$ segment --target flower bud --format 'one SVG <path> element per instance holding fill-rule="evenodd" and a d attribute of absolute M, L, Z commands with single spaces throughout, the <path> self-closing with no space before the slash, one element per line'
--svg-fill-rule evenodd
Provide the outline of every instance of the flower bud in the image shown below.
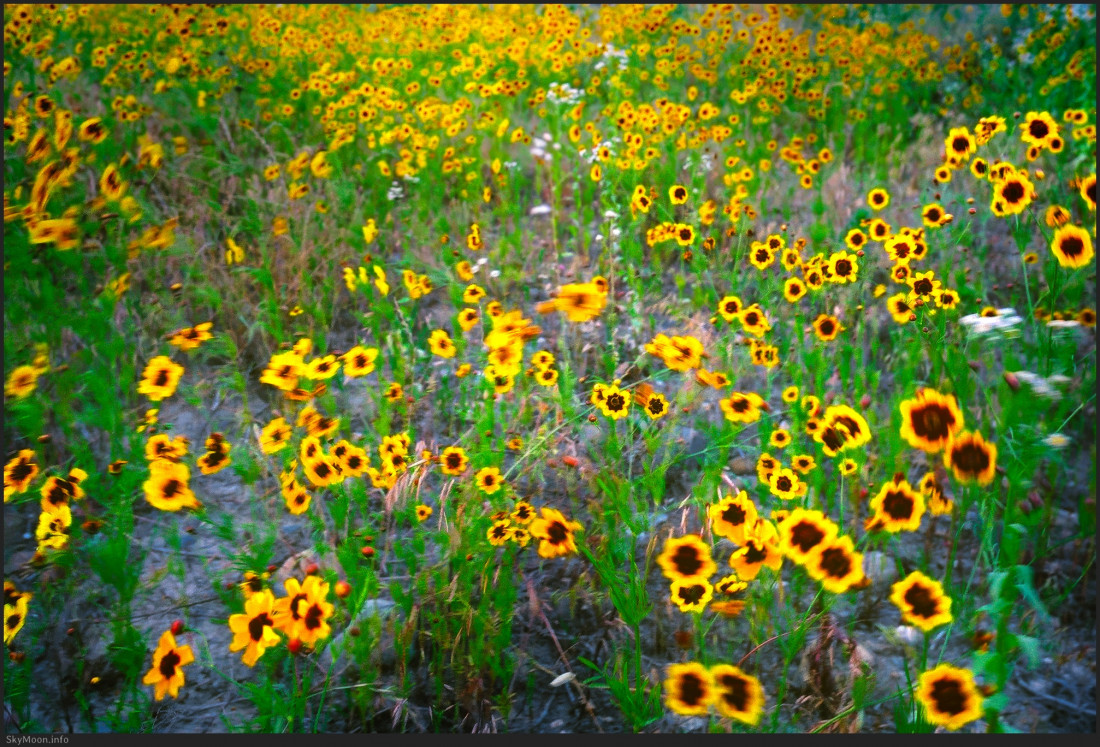
<path fill-rule="evenodd" d="M 177 619 L 172 622 L 170 630 L 173 635 L 178 635 L 182 633 L 184 629 L 184 625 L 183 620 Z"/>

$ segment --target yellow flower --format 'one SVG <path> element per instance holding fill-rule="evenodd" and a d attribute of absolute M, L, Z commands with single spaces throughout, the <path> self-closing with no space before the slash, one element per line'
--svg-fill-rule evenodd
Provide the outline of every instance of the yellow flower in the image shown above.
<path fill-rule="evenodd" d="M 252 667 L 268 648 L 278 644 L 281 639 L 275 630 L 272 616 L 275 599 L 270 589 L 265 589 L 252 594 L 245 603 L 245 613 L 230 615 L 228 622 L 229 627 L 234 636 L 229 646 L 230 652 L 245 650 L 242 660 L 245 665 Z"/>
<path fill-rule="evenodd" d="M 32 366 L 23 365 L 15 368 L 8 377 L 5 386 L 5 396 L 22 399 L 30 395 L 36 388 L 39 371 Z"/>
<path fill-rule="evenodd" d="M 186 683 L 182 667 L 195 661 L 191 648 L 187 645 L 178 646 L 170 630 L 163 633 L 153 656 L 152 667 L 142 680 L 145 685 L 155 685 L 155 700 L 160 701 L 168 694 L 174 698 L 178 697 L 179 689 Z"/>

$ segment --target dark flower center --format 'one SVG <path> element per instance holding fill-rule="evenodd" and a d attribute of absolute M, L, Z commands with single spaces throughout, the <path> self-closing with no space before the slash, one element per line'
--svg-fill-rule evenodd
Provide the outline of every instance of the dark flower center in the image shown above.
<path fill-rule="evenodd" d="M 746 545 L 745 550 L 744 559 L 746 563 L 753 565 L 761 563 L 767 559 L 768 552 L 763 545 L 758 545 L 754 540 L 749 540 Z"/>
<path fill-rule="evenodd" d="M 706 591 L 705 585 L 699 584 L 694 584 L 688 586 L 682 587 L 678 590 L 678 594 L 681 600 L 688 604 L 697 604 L 703 597 Z"/>
<path fill-rule="evenodd" d="M 745 712 L 748 708 L 750 695 L 747 680 L 734 674 L 724 674 L 718 680 L 723 691 L 721 697 L 735 712 Z"/>
<path fill-rule="evenodd" d="M 963 691 L 960 683 L 953 679 L 944 678 L 934 683 L 932 687 L 931 697 L 938 711 L 952 715 L 956 715 L 966 710 L 968 697 Z"/>
<path fill-rule="evenodd" d="M 882 503 L 883 509 L 890 517 L 896 520 L 908 519 L 912 516 L 914 505 L 912 497 L 901 491 L 889 491 L 884 498 Z"/>
<path fill-rule="evenodd" d="M 933 402 L 911 412 L 912 424 L 913 429 L 917 436 L 930 441 L 940 441 L 947 438 L 950 433 L 950 428 L 957 422 L 949 409 Z"/>
<path fill-rule="evenodd" d="M 261 614 L 253 618 L 249 621 L 248 628 L 250 637 L 253 641 L 258 642 L 262 639 L 265 627 L 273 626 L 273 622 L 266 612 Z"/>
<path fill-rule="evenodd" d="M 985 449 L 973 442 L 968 442 L 952 450 L 952 463 L 963 472 L 973 474 L 978 474 L 986 470 L 990 463 L 990 455 Z"/>
<path fill-rule="evenodd" d="M 567 527 L 561 522 L 557 521 L 552 521 L 546 529 L 547 535 L 547 539 L 551 544 L 556 545 L 564 543 L 567 539 L 569 535 Z"/>
<path fill-rule="evenodd" d="M 703 566 L 703 562 L 696 548 L 691 546 L 681 546 L 677 550 L 672 559 L 673 564 L 679 574 L 686 576 L 691 576 L 696 575 Z"/>
<path fill-rule="evenodd" d="M 731 525 L 738 526 L 744 523 L 746 519 L 746 513 L 739 504 L 730 504 L 721 514 L 722 519 Z"/>
<path fill-rule="evenodd" d="M 1001 195 L 1010 203 L 1015 203 L 1021 200 L 1025 194 L 1023 186 L 1017 181 L 1010 181 L 1004 188 Z"/>
<path fill-rule="evenodd" d="M 1059 245 L 1061 251 L 1067 258 L 1074 258 L 1084 253 L 1084 243 L 1078 236 L 1069 236 L 1062 239 Z"/>
<path fill-rule="evenodd" d="M 299 604 L 302 602 L 308 602 L 308 598 L 307 595 L 299 593 L 291 600 L 289 608 L 294 619 L 298 620 L 303 617 L 299 613 Z"/>
<path fill-rule="evenodd" d="M 852 568 L 852 559 L 848 553 L 842 548 L 838 547 L 833 547 L 825 550 L 822 554 L 820 565 L 821 569 L 830 577 L 839 579 L 843 578 L 849 574 Z"/>
<path fill-rule="evenodd" d="M 702 682 L 700 678 L 692 673 L 682 676 L 680 684 L 680 698 L 687 706 L 694 707 L 703 700 L 706 693 Z"/>
<path fill-rule="evenodd" d="M 162 657 L 159 667 L 159 671 L 165 679 L 171 679 L 176 673 L 176 666 L 180 663 L 181 657 L 175 650 L 171 650 Z"/>
<path fill-rule="evenodd" d="M 1045 122 L 1040 119 L 1035 119 L 1029 125 L 1029 132 L 1034 139 L 1044 139 L 1049 133 L 1049 128 Z"/>
<path fill-rule="evenodd" d="M 799 548 L 802 553 L 806 553 L 824 539 L 825 533 L 813 523 L 806 521 L 802 521 L 795 525 L 792 529 L 790 537 L 791 539 L 791 544 Z"/>
<path fill-rule="evenodd" d="M 938 611 L 938 600 L 932 593 L 930 589 L 920 584 L 914 584 L 904 595 L 904 601 L 911 607 L 912 613 L 919 617 L 927 619 L 933 617 Z"/>
<path fill-rule="evenodd" d="M 170 479 L 164 486 L 162 490 L 163 497 L 167 499 L 171 498 L 178 493 L 181 492 L 182 487 L 181 482 L 175 479 Z"/>

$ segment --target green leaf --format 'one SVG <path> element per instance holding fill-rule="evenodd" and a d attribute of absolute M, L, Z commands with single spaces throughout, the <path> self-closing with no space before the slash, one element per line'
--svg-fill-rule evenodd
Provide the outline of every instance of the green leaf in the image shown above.
<path fill-rule="evenodd" d="M 1040 644 L 1039 640 L 1030 636 L 1016 634 L 1014 637 L 1016 643 L 1027 658 L 1029 670 L 1034 670 L 1040 665 Z"/>
<path fill-rule="evenodd" d="M 1032 581 L 1033 578 L 1031 566 L 1020 565 L 1016 567 L 1016 587 L 1032 608 L 1039 616 L 1043 622 L 1047 622 L 1051 621 L 1051 617 L 1045 608 L 1045 606 L 1034 587 Z"/>

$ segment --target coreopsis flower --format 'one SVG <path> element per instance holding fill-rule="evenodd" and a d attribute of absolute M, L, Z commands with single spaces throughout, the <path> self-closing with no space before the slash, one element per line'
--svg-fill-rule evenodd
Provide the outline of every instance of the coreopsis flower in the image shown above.
<path fill-rule="evenodd" d="M 191 648 L 187 645 L 178 646 L 172 633 L 169 629 L 162 634 L 152 660 L 152 667 L 143 679 L 143 684 L 155 686 L 155 700 L 162 701 L 166 694 L 174 698 L 178 697 L 179 690 L 185 683 L 185 677 L 182 667 L 195 661 Z"/>
<path fill-rule="evenodd" d="M 451 338 L 445 330 L 439 329 L 432 332 L 429 338 L 429 345 L 432 353 L 443 358 L 453 358 L 456 353 L 456 348 Z"/>
<path fill-rule="evenodd" d="M 158 459 L 150 463 L 150 475 L 143 485 L 146 500 L 157 509 L 168 511 L 178 511 L 184 508 L 198 509 L 202 506 L 189 487 L 190 470 L 186 465 L 162 459 Z"/>
<path fill-rule="evenodd" d="M 345 376 L 355 378 L 367 375 L 375 370 L 375 361 L 379 352 L 377 348 L 366 348 L 357 345 L 345 353 L 341 358 L 343 362 Z"/>
<path fill-rule="evenodd" d="M 736 666 L 724 664 L 713 665 L 709 670 L 714 689 L 711 702 L 722 716 L 735 719 L 751 726 L 758 724 L 765 703 L 765 697 L 761 683 L 757 678 L 744 672 Z"/>
<path fill-rule="evenodd" d="M 582 283 L 562 285 L 555 299 L 538 305 L 536 310 L 540 313 L 548 313 L 554 310 L 563 311 L 571 322 L 585 322 L 597 317 L 602 311 L 606 304 L 607 296 L 606 291 L 601 292 L 600 287 L 593 283 Z"/>
<path fill-rule="evenodd" d="M 737 296 L 727 295 L 720 300 L 718 304 L 718 314 L 727 322 L 731 322 L 738 318 L 741 311 L 744 306 L 742 302 Z"/>
<path fill-rule="evenodd" d="M 855 551 L 851 537 L 841 536 L 822 543 L 810 556 L 804 564 L 810 576 L 821 582 L 824 589 L 836 594 L 844 593 L 864 579 L 863 564 L 863 555 Z"/>
<path fill-rule="evenodd" d="M 711 672 L 704 666 L 696 661 L 685 664 L 673 664 L 668 667 L 668 674 L 663 686 L 666 704 L 670 710 L 681 715 L 706 715 L 711 705 L 718 693 Z"/>
<path fill-rule="evenodd" d="M 667 367 L 673 370 L 685 372 L 700 366 L 705 352 L 702 343 L 696 338 L 692 336 L 675 336 L 670 338 L 663 334 L 658 334 L 652 342 L 645 344 L 646 352 L 661 358 Z"/>
<path fill-rule="evenodd" d="M 146 459 L 151 462 L 160 459 L 178 462 L 189 453 L 190 441 L 187 437 L 182 435 L 172 438 L 165 434 L 157 434 L 150 437 L 146 443 L 144 451 Z"/>
<path fill-rule="evenodd" d="M 691 578 L 674 580 L 671 584 L 670 593 L 672 601 L 683 613 L 702 612 L 713 598 L 713 586 L 706 578 Z"/>
<path fill-rule="evenodd" d="M 623 417 L 628 414 L 631 400 L 631 396 L 626 390 L 622 390 L 614 384 L 605 387 L 602 391 L 602 399 L 597 405 L 606 417 L 615 420 Z"/>
<path fill-rule="evenodd" d="M 979 433 L 963 431 L 953 437 L 945 448 L 944 465 L 952 470 L 956 478 L 963 482 L 972 482 L 984 486 L 992 482 L 996 469 L 997 448 L 994 444 L 986 442 Z"/>
<path fill-rule="evenodd" d="M 492 495 L 499 491 L 505 483 L 502 475 L 499 469 L 494 467 L 485 467 L 478 471 L 475 477 L 475 482 L 479 489 L 487 495 Z"/>
<path fill-rule="evenodd" d="M 755 505 L 749 497 L 746 491 L 741 491 L 736 495 L 727 495 L 717 502 L 708 507 L 708 517 L 710 521 L 711 531 L 717 536 L 726 538 L 738 545 L 743 544 L 746 529 L 753 526 L 757 517 L 757 510 Z"/>
<path fill-rule="evenodd" d="M 869 504 L 872 515 L 867 521 L 868 528 L 880 528 L 891 533 L 902 531 L 916 531 L 919 527 L 926 507 L 923 495 L 911 487 L 909 483 L 898 475 L 892 481 L 885 483 Z"/>
<path fill-rule="evenodd" d="M 584 529 L 579 522 L 567 520 L 560 512 L 553 508 L 543 507 L 541 511 L 541 517 L 533 519 L 527 528 L 531 536 L 541 541 L 537 552 L 541 557 L 550 558 L 576 553 L 577 549 L 574 532 Z"/>
<path fill-rule="evenodd" d="M 845 329 L 838 319 L 832 315 L 820 314 L 814 321 L 812 325 L 815 334 L 820 341 L 827 342 L 835 340 L 839 333 Z"/>
<path fill-rule="evenodd" d="M 938 626 L 952 621 L 951 609 L 952 599 L 945 594 L 941 584 L 918 571 L 914 571 L 905 578 L 893 584 L 890 600 L 900 609 L 904 623 L 918 627 L 927 632 Z"/>
<path fill-rule="evenodd" d="M 838 536 L 838 527 L 820 511 L 796 508 L 776 527 L 779 538 L 778 545 L 780 552 L 798 564 L 805 564 L 823 546 Z"/>
<path fill-rule="evenodd" d="M 30 600 L 33 596 L 30 592 L 19 592 L 12 581 L 5 581 L 4 586 L 4 644 L 10 647 L 15 636 L 25 624 Z"/>
<path fill-rule="evenodd" d="M 275 598 L 270 589 L 263 589 L 253 594 L 246 600 L 244 614 L 234 614 L 229 617 L 228 624 L 234 638 L 229 645 L 229 650 L 233 652 L 244 650 L 242 662 L 252 668 L 267 649 L 278 644 L 281 640 L 279 635 L 275 630 L 272 616 Z"/>
<path fill-rule="evenodd" d="M 284 352 L 273 355 L 267 367 L 261 375 L 260 382 L 272 385 L 283 391 L 293 391 L 297 386 L 299 378 L 305 373 L 305 366 L 301 355 L 295 351 Z"/>
<path fill-rule="evenodd" d="M 679 538 L 669 538 L 657 560 L 665 576 L 672 581 L 691 579 L 695 578 L 706 579 L 714 573 L 717 567 L 712 558 L 709 546 L 696 534 L 689 534 Z"/>
<path fill-rule="evenodd" d="M 287 446 L 292 434 L 292 429 L 284 418 L 278 417 L 273 420 L 262 429 L 260 436 L 260 444 L 262 452 L 266 454 L 276 453 Z"/>
<path fill-rule="evenodd" d="M 751 392 L 731 392 L 730 397 L 718 401 L 726 420 L 731 422 L 752 423 L 759 419 L 761 411 L 766 404 L 760 396 Z"/>
<path fill-rule="evenodd" d="M 206 452 L 198 461 L 198 465 L 203 474 L 215 474 L 230 464 L 229 453 L 231 446 L 221 433 L 214 432 L 207 440 L 205 444 Z"/>
<path fill-rule="evenodd" d="M 983 713 L 983 700 L 974 681 L 972 672 L 944 663 L 920 675 L 915 699 L 921 704 L 926 720 L 935 725 L 941 725 L 952 731 L 980 718 Z"/>
<path fill-rule="evenodd" d="M 4 466 L 4 501 L 8 502 L 13 495 L 21 494 L 27 491 L 31 483 L 39 473 L 39 468 L 35 461 L 35 451 L 28 449 L 23 449 Z"/>
<path fill-rule="evenodd" d="M 211 322 L 205 322 L 194 326 L 183 328 L 168 335 L 168 339 L 169 343 L 183 350 L 189 350 L 197 348 L 203 342 L 212 338 L 210 331 L 212 324 Z"/>
<path fill-rule="evenodd" d="M 311 380 L 327 380 L 332 378 L 338 371 L 340 366 L 335 355 L 329 355 L 321 356 L 313 359 L 306 364 L 305 376 Z"/>
<path fill-rule="evenodd" d="M 870 191 L 867 196 L 868 205 L 875 210 L 880 210 L 888 206 L 890 201 L 890 197 L 887 191 L 881 188 L 875 188 Z"/>
<path fill-rule="evenodd" d="M 953 395 L 943 395 L 931 389 L 919 389 L 914 399 L 902 401 L 900 405 L 902 420 L 900 435 L 910 445 L 929 453 L 936 453 L 944 448 L 952 436 L 963 428 L 964 418 Z"/>
<path fill-rule="evenodd" d="M 151 401 L 158 402 L 173 395 L 185 368 L 165 356 L 158 356 L 150 360 L 143 372 L 142 380 L 138 387 L 138 392 L 147 396 Z"/>
<path fill-rule="evenodd" d="M 5 385 L 5 396 L 20 399 L 27 397 L 36 389 L 39 372 L 35 367 L 25 365 L 16 367 L 8 376 Z"/>
<path fill-rule="evenodd" d="M 375 276 L 374 284 L 383 296 L 387 296 L 391 286 L 388 284 L 385 272 L 380 266 L 374 264 L 373 269 Z"/>
<path fill-rule="evenodd" d="M 326 620 L 334 613 L 334 606 L 326 601 L 329 591 L 329 584 L 324 582 L 317 575 L 309 575 L 301 584 L 296 578 L 289 578 L 284 582 L 287 596 L 276 600 L 272 606 L 272 615 L 273 627 L 283 633 L 291 640 L 300 640 L 303 644 L 310 645 L 328 636 L 332 630 Z"/>
<path fill-rule="evenodd" d="M 65 548 L 69 541 L 69 532 L 72 522 L 71 510 L 67 503 L 56 506 L 49 506 L 40 513 L 39 522 L 36 529 L 36 537 L 39 552 L 46 548 L 59 550 Z"/>
<path fill-rule="evenodd" d="M 1075 225 L 1067 224 L 1057 229 L 1051 244 L 1051 250 L 1061 267 L 1076 268 L 1089 266 L 1095 256 L 1092 241 L 1088 231 Z"/>
<path fill-rule="evenodd" d="M 87 474 L 83 469 L 73 468 L 66 477 L 53 476 L 47 479 L 40 490 L 41 500 L 41 507 L 44 512 L 50 508 L 68 504 L 75 500 L 82 500 L 85 494 L 84 490 L 80 487 L 80 483 L 87 478 Z"/>

